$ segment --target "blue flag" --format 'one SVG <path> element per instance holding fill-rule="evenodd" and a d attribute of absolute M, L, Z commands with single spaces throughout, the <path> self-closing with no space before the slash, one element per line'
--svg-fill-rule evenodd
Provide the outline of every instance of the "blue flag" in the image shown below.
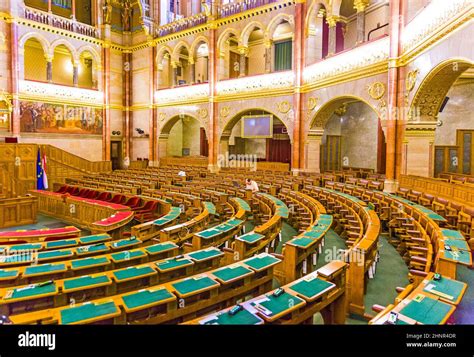
<path fill-rule="evenodd" d="M 37 176 L 37 190 L 43 190 L 45 189 L 44 185 L 44 181 L 43 176 L 44 175 L 43 168 L 41 160 L 40 150 L 38 147 L 37 160 L 37 170 L 36 168 Z"/>

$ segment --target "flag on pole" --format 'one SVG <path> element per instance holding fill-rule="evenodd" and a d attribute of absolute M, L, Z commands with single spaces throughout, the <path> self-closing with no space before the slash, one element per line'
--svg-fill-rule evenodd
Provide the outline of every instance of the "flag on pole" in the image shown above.
<path fill-rule="evenodd" d="M 46 173 L 47 167 L 47 161 L 45 153 L 43 152 L 42 164 L 43 172 L 43 184 L 45 189 L 48 189 L 48 184 L 47 171 Z"/>
<path fill-rule="evenodd" d="M 38 147 L 37 158 L 37 169 L 36 167 L 37 175 L 37 190 L 43 190 L 45 189 L 44 185 L 44 181 L 43 177 L 44 173 L 41 160 L 40 150 Z"/>

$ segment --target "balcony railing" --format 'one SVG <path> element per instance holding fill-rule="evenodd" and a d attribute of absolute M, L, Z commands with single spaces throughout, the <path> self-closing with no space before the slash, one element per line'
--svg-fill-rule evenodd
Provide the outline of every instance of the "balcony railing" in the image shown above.
<path fill-rule="evenodd" d="M 201 13 L 190 17 L 180 19 L 159 27 L 156 32 L 157 36 L 161 37 L 173 33 L 181 31 L 197 26 L 207 23 L 207 17 L 205 13 Z"/>
<path fill-rule="evenodd" d="M 238 3 L 232 3 L 224 5 L 220 10 L 220 17 L 223 18 L 231 16 L 245 11 L 259 7 L 265 5 L 278 2 L 278 0 L 244 0 Z"/>
<path fill-rule="evenodd" d="M 84 103 L 93 104 L 103 104 L 104 93 L 100 91 L 88 89 L 67 86 L 27 80 L 20 80 L 19 85 L 19 92 L 24 95 L 32 96 L 40 98 L 55 98 L 63 101 L 67 100 Z"/>
<path fill-rule="evenodd" d="M 37 22 L 48 25 L 68 31 L 74 32 L 85 36 L 98 38 L 98 32 L 95 27 L 62 17 L 36 9 L 25 7 L 24 15 L 25 19 Z"/>

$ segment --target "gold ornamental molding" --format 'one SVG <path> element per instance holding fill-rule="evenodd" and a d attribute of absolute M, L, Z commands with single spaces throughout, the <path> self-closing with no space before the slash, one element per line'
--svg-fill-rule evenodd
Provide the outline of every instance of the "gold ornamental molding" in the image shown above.
<path fill-rule="evenodd" d="M 370 85 L 369 85 L 367 89 L 368 93 L 372 99 L 377 100 L 381 99 L 384 95 L 386 91 L 385 84 L 381 82 L 376 82 Z"/>
<path fill-rule="evenodd" d="M 285 100 L 286 101 L 284 101 L 277 103 L 277 107 L 279 112 L 283 114 L 285 114 L 289 112 L 291 108 L 291 106 L 289 102 Z"/>

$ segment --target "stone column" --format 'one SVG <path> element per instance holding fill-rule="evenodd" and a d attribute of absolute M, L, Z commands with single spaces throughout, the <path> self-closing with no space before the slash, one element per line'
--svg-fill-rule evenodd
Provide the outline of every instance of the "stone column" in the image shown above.
<path fill-rule="evenodd" d="M 402 161 L 404 165 L 401 169 L 401 174 L 429 177 L 433 177 L 434 171 L 434 142 L 435 138 L 436 122 L 416 122 L 418 123 L 409 124 L 406 129 L 405 136 L 403 157 Z"/>
<path fill-rule="evenodd" d="M 365 10 L 367 6 L 368 6 L 370 1 L 368 0 L 355 0 L 354 3 L 354 7 L 357 11 L 357 41 L 356 43 L 357 45 L 362 43 L 365 42 Z"/>
<path fill-rule="evenodd" d="M 266 40 L 264 44 L 265 48 L 265 73 L 270 73 L 272 70 L 272 40 Z"/>
<path fill-rule="evenodd" d="M 190 66 L 190 84 L 194 84 L 196 82 L 195 73 L 195 62 L 194 58 L 190 57 L 188 61 L 188 62 Z"/>
<path fill-rule="evenodd" d="M 240 55 L 239 70 L 239 77 L 243 77 L 247 75 L 246 70 L 246 58 L 248 55 L 249 51 L 248 47 L 247 47 L 241 46 L 243 47 L 239 47 L 238 50 Z"/>
<path fill-rule="evenodd" d="M 74 61 L 73 64 L 73 86 L 77 87 L 78 85 L 78 75 L 79 61 Z"/>
<path fill-rule="evenodd" d="M 52 83 L 53 79 L 52 72 L 52 66 L 53 56 L 49 55 L 45 55 L 46 63 L 46 80 L 50 83 Z"/>
<path fill-rule="evenodd" d="M 13 109 L 12 116 L 11 129 L 12 135 L 18 137 L 20 134 L 20 102 L 18 98 L 19 86 L 19 75 L 20 69 L 18 63 L 19 54 L 18 51 L 19 49 L 17 44 L 19 39 L 18 32 L 18 26 L 16 22 L 12 21 L 10 23 L 10 36 L 12 47 L 11 45 L 10 58 L 10 92 L 12 96 L 12 103 Z"/>
<path fill-rule="evenodd" d="M 217 78 L 217 63 L 218 59 L 217 40 L 217 25 L 213 22 L 211 22 L 211 26 L 209 32 L 209 120 L 208 141 L 209 145 L 208 168 L 211 172 L 217 172 L 219 168 L 217 167 L 218 151 L 219 149 L 218 144 L 219 140 L 218 131 L 218 104 L 216 100 L 217 90 L 216 92 Z M 217 9 L 213 8 L 213 15 L 210 20 L 211 21 L 217 14 Z"/>
<path fill-rule="evenodd" d="M 303 143 L 304 137 L 304 120 L 303 99 L 303 95 L 301 92 L 301 87 L 303 83 L 303 72 L 305 65 L 305 24 L 306 2 L 301 0 L 296 2 L 295 9 L 295 23 L 294 40 L 293 53 L 295 77 L 295 88 L 293 97 L 294 117 L 293 137 L 292 148 L 292 156 L 291 169 L 296 176 L 300 170 L 304 169 L 305 161 L 305 152 Z"/>
<path fill-rule="evenodd" d="M 177 71 L 178 63 L 174 61 L 171 62 L 172 72 L 172 87 L 176 87 L 178 82 L 177 78 L 178 76 Z"/>
<path fill-rule="evenodd" d="M 328 56 L 333 56 L 336 52 L 336 30 L 337 22 L 339 21 L 339 17 L 334 15 L 326 18 L 326 21 L 329 27 L 328 46 Z"/>
<path fill-rule="evenodd" d="M 387 106 L 386 127 L 386 180 L 384 186 L 385 191 L 390 192 L 395 192 L 398 187 L 398 177 L 401 167 L 404 129 L 403 122 L 404 118 L 401 115 L 404 104 L 400 97 L 400 82 L 404 82 L 397 60 L 402 51 L 401 42 L 405 19 L 405 10 L 406 12 L 405 0 L 394 0 L 390 2 L 390 46 L 388 70 Z"/>
<path fill-rule="evenodd" d="M 320 148 L 322 141 L 322 137 L 325 129 L 314 129 L 309 132 L 307 140 L 305 144 L 306 148 L 306 171 L 311 172 L 320 173 Z"/>

